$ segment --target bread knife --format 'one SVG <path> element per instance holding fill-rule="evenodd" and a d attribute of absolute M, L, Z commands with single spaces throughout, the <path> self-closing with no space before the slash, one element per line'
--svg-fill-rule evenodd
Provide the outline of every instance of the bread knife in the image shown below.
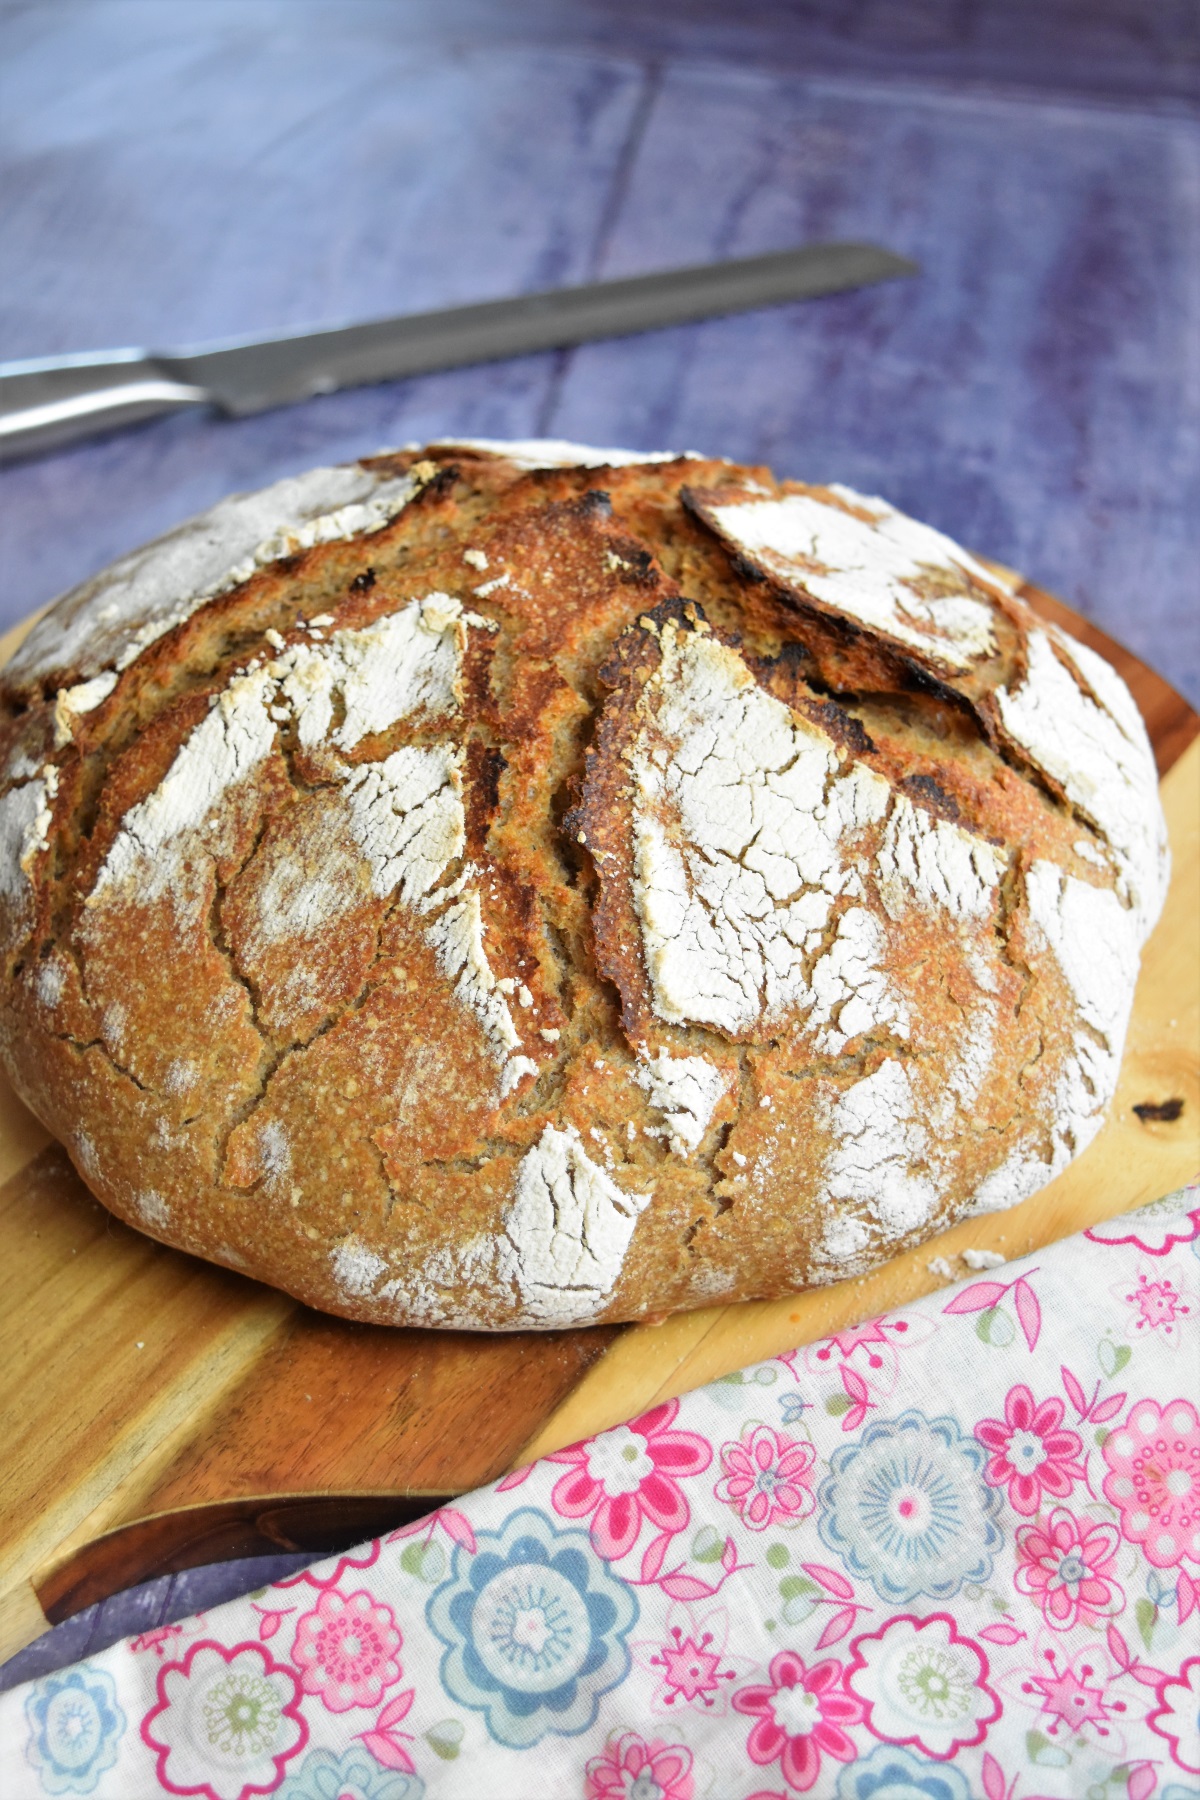
<path fill-rule="evenodd" d="M 131 348 L 0 363 L 0 462 L 35 454 L 95 433 L 190 407 L 211 406 L 227 417 L 239 417 L 349 387 L 571 346 L 856 288 L 918 273 L 918 264 L 870 243 L 834 242 L 753 257 L 553 290 L 326 330 L 177 351 L 157 352 Z"/>

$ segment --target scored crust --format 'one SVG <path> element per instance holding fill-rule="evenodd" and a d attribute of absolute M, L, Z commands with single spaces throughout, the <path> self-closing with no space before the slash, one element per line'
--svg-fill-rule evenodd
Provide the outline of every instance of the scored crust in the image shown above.
<path fill-rule="evenodd" d="M 882 501 L 711 460 L 474 441 L 393 453 L 230 500 L 59 600 L 0 676 L 0 1053 L 17 1088 L 112 1212 L 158 1238 L 276 1285 L 325 1310 L 377 1322 L 510 1330 L 636 1318 L 725 1298 L 765 1297 L 858 1273 L 966 1215 L 1025 1199 L 1091 1141 L 1114 1089 L 1142 943 L 1160 910 L 1168 866 L 1152 754 L 1133 700 L 1108 663 L 1034 615 L 987 566 Z"/>

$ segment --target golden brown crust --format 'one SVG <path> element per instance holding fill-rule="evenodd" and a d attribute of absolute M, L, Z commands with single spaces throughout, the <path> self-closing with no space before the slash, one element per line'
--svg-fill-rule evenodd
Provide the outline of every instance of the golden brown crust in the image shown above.
<path fill-rule="evenodd" d="M 595 467 L 447 444 L 328 472 L 329 515 L 314 475 L 274 541 L 244 554 L 256 499 L 210 528 L 240 546 L 226 576 L 206 548 L 208 597 L 155 589 L 163 548 L 62 602 L 66 653 L 46 631 L 0 688 L 0 936 L 5 950 L 0 1049 L 16 1084 L 108 1207 L 142 1229 L 356 1319 L 503 1328 L 625 1318 L 837 1278 L 938 1230 L 967 1209 L 1020 1199 L 1087 1141 L 1112 1086 L 1139 944 L 1160 882 L 1141 746 L 1111 675 L 1050 635 L 970 557 L 873 501 L 700 459 Z"/>

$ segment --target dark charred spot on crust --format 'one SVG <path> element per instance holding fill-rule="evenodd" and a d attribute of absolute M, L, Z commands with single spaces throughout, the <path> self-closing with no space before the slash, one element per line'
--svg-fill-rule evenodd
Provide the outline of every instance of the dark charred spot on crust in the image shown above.
<path fill-rule="evenodd" d="M 730 552 L 729 557 L 732 570 L 740 579 L 755 585 L 762 585 L 768 582 L 768 576 L 760 567 L 740 553 Z"/>
<path fill-rule="evenodd" d="M 1172 1097 L 1162 1102 L 1146 1102 L 1135 1104 L 1132 1110 L 1143 1123 L 1158 1122 L 1170 1123 L 1179 1119 L 1184 1111 L 1184 1100 L 1180 1097 Z"/>
<path fill-rule="evenodd" d="M 613 689 L 622 683 L 633 668 L 644 668 L 648 674 L 659 658 L 657 634 L 669 621 L 691 629 L 696 622 L 706 622 L 700 603 L 678 597 L 670 597 L 645 610 L 639 617 L 637 623 L 626 629 L 616 641 L 597 675 L 602 686 Z"/>
<path fill-rule="evenodd" d="M 587 521 L 611 518 L 613 510 L 611 495 L 605 489 L 589 488 L 584 493 L 565 499 L 548 503 L 550 510 L 561 519 L 573 521 Z"/>
<path fill-rule="evenodd" d="M 653 555 L 631 539 L 627 545 L 623 542 L 615 552 L 621 565 L 617 572 L 621 580 L 628 585 L 648 587 L 656 587 L 662 578 L 662 573 Z"/>
<path fill-rule="evenodd" d="M 945 791 L 931 775 L 920 773 L 904 777 L 897 787 L 926 810 L 952 823 L 960 823 L 962 815 L 958 804 L 952 795 Z"/>
<path fill-rule="evenodd" d="M 451 461 L 442 465 L 434 476 L 410 498 L 404 510 L 406 512 L 417 506 L 430 506 L 450 497 L 460 479 L 462 472 L 458 462 Z"/>
<path fill-rule="evenodd" d="M 473 739 L 467 747 L 464 787 L 466 806 L 467 855 L 474 857 L 482 855 L 490 827 L 499 809 L 501 777 L 507 765 L 505 757 L 498 748 Z"/>
<path fill-rule="evenodd" d="M 364 592 L 370 589 L 375 585 L 376 577 L 375 570 L 369 567 L 353 578 L 349 585 L 352 592 Z"/>
<path fill-rule="evenodd" d="M 805 714 L 839 744 L 853 753 L 863 755 L 873 752 L 876 746 L 860 721 L 834 701 L 811 699 L 803 708 Z"/>

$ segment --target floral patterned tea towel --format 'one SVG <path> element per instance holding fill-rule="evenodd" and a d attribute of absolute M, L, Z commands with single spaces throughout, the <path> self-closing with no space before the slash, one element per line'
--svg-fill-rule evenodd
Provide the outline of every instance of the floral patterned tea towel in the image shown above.
<path fill-rule="evenodd" d="M 219 1610 L 153 1632 L 0 1698 L 0 1794 L 130 1800 L 163 1794 L 226 1800 L 772 1800 L 1179 1800 L 1200 1795 L 1200 1196 L 1195 1187 L 818 1344 L 749 1369 L 537 1463 L 418 1523 Z"/>

